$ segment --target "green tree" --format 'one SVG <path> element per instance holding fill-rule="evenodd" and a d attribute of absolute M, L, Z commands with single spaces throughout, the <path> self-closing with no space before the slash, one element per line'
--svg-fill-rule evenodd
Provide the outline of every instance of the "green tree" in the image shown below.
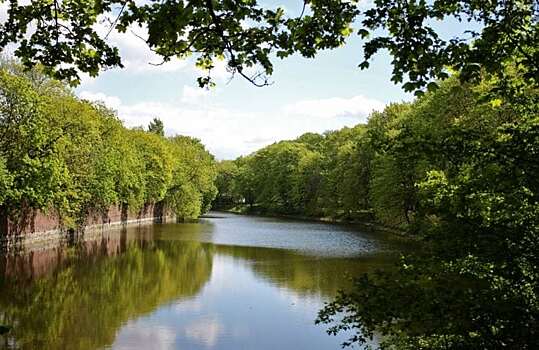
<path fill-rule="evenodd" d="M 237 189 L 238 185 L 236 180 L 238 175 L 239 170 L 238 167 L 234 161 L 225 160 L 217 163 L 217 174 L 215 183 L 218 192 L 215 201 L 216 206 L 224 208 L 232 206 L 239 203 L 240 199 L 240 196 Z"/>
<path fill-rule="evenodd" d="M 280 142 L 262 149 L 254 154 L 251 164 L 255 175 L 254 180 L 256 191 L 256 202 L 264 209 L 270 211 L 284 213 L 299 213 L 302 209 L 301 204 L 298 202 L 303 200 L 298 192 L 299 186 L 303 186 L 303 179 L 300 178 L 300 164 L 303 158 L 308 156 L 309 151 L 306 146 L 300 143 L 290 142 Z"/>
<path fill-rule="evenodd" d="M 374 180 L 390 192 L 397 190 L 415 195 L 414 225 L 409 226 L 409 233 L 417 233 L 422 242 L 421 251 L 404 256 L 396 269 L 360 277 L 351 291 L 342 293 L 319 314 L 318 322 L 333 323 L 329 333 L 352 329 L 356 331 L 348 343 L 363 343 L 376 332 L 384 334 L 381 348 L 418 349 L 466 349 L 495 348 L 536 349 L 539 309 L 537 280 L 539 276 L 537 250 L 539 246 L 538 217 L 539 204 L 536 157 L 539 143 L 538 95 L 535 89 L 529 88 L 511 98 L 492 95 L 492 85 L 497 81 L 487 80 L 478 85 L 462 85 L 454 79 L 442 85 L 441 89 L 418 100 L 400 117 L 395 129 L 387 134 L 393 138 L 387 142 L 382 156 L 392 165 L 374 173 Z M 402 189 L 402 180 L 407 178 L 408 169 L 413 169 L 413 188 Z M 384 203 L 392 204 L 392 199 L 380 189 L 373 190 L 373 197 L 382 195 Z M 393 204 L 403 203 L 401 199 L 393 197 Z"/>
<path fill-rule="evenodd" d="M 337 184 L 337 194 L 341 199 L 341 209 L 345 218 L 364 220 L 371 220 L 370 209 L 371 209 L 370 196 L 370 183 L 372 171 L 372 165 L 374 154 L 373 148 L 370 144 L 367 135 L 367 128 L 363 125 L 358 125 L 352 129 L 352 138 L 348 141 L 339 147 L 339 151 L 337 155 L 337 165 L 333 174 L 338 176 L 340 180 Z"/>
<path fill-rule="evenodd" d="M 163 137 L 164 135 L 164 125 L 162 121 L 158 118 L 154 118 L 149 124 L 148 127 L 148 131 L 156 134 Z"/>
<path fill-rule="evenodd" d="M 292 179 L 292 195 L 295 211 L 301 214 L 312 216 L 318 216 L 321 214 L 319 198 L 323 179 L 322 177 L 321 160 L 322 155 L 320 153 L 301 149 L 295 173 Z"/>
<path fill-rule="evenodd" d="M 144 167 L 142 171 L 138 170 L 144 175 L 145 196 L 144 203 L 156 203 L 163 200 L 172 180 L 172 167 L 173 161 L 169 146 L 166 139 L 158 134 L 151 132 L 147 132 L 136 130 L 131 130 L 129 132 L 138 150 L 137 153 L 140 154 Z"/>
<path fill-rule="evenodd" d="M 365 129 L 364 125 L 359 125 L 353 128 L 346 128 L 336 131 L 326 132 L 323 147 L 322 173 L 323 177 L 320 203 L 323 207 L 326 215 L 330 217 L 345 219 L 351 219 L 357 215 L 359 211 L 367 209 L 361 205 L 368 202 L 368 188 L 369 174 L 368 157 L 364 158 L 367 154 L 362 152 L 368 149 L 363 144 Z"/>
<path fill-rule="evenodd" d="M 115 205 L 122 208 L 123 215 L 140 213 L 148 204 L 159 203 L 166 206 L 166 198 L 175 199 L 169 202 L 171 208 L 192 207 L 188 210 L 177 210 L 181 217 L 197 218 L 200 214 L 208 210 L 216 192 L 214 184 L 216 173 L 214 160 L 199 141 L 185 137 L 166 138 L 153 132 L 126 129 L 113 111 L 101 104 L 78 100 L 65 84 L 50 79 L 37 69 L 33 71 L 23 71 L 19 65 L 4 62 L 0 74 L 0 215 L 3 231 L 7 217 L 21 230 L 30 225 L 33 215 L 39 211 L 56 214 L 62 227 L 68 229 L 82 229 L 89 217 L 106 217 L 110 207 Z"/>
<path fill-rule="evenodd" d="M 172 182 L 168 190 L 165 199 L 166 203 L 172 207 L 179 219 L 192 219 L 197 218 L 200 214 L 209 210 L 217 192 L 214 182 L 217 175 L 215 161 L 212 155 L 206 150 L 199 140 L 184 136 L 175 136 L 169 140 L 174 161 L 172 173 Z"/>
<path fill-rule="evenodd" d="M 7 169 L 5 160 L 2 158 L 0 158 L 0 206 L 2 206 L 4 202 L 9 196 L 8 190 L 9 191 L 11 187 L 11 177 Z"/>
<path fill-rule="evenodd" d="M 235 179 L 237 186 L 236 190 L 241 199 L 247 204 L 251 210 L 255 204 L 257 191 L 255 180 L 255 173 L 252 165 L 254 161 L 253 156 L 251 155 L 246 157 L 240 157 L 234 161 L 238 167 L 238 173 Z"/>
<path fill-rule="evenodd" d="M 56 155 L 56 141 L 62 136 L 62 130 L 53 122 L 47 120 L 45 102 L 25 78 L 12 75 L 0 69 L 0 156 L 3 162 L 4 182 L 9 178 L 10 188 L 3 196 L 3 204 L 1 212 L 5 215 L 11 215 L 16 222 L 24 217 L 34 208 L 44 208 L 51 204 L 57 192 L 61 191 L 63 184 L 63 175 L 67 169 L 64 161 Z"/>

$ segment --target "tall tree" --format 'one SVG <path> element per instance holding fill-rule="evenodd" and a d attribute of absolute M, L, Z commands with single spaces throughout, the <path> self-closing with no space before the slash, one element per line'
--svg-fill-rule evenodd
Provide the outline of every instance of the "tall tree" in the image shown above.
<path fill-rule="evenodd" d="M 65 84 L 49 79 L 37 70 L 26 73 L 14 66 L 5 65 L 0 71 L 0 233 L 5 235 L 7 217 L 21 229 L 27 227 L 36 211 L 54 213 L 63 227 L 77 229 L 84 226 L 89 215 L 106 215 L 111 205 L 117 205 L 135 214 L 147 204 L 161 202 L 181 218 L 195 218 L 207 210 L 216 193 L 213 183 L 215 179 L 215 160 L 199 141 L 186 137 L 165 138 L 158 133 L 126 129 L 113 111 L 100 104 L 80 100 L 73 95 Z"/>

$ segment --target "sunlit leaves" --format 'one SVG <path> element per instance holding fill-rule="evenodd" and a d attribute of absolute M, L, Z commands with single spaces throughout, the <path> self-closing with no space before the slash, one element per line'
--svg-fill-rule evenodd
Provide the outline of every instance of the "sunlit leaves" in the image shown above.
<path fill-rule="evenodd" d="M 299 15 L 291 16 L 281 7 L 272 8 L 253 1 L 203 1 L 143 2 L 113 0 L 99 1 L 58 1 L 34 0 L 30 6 L 11 3 L 8 20 L 0 26 L 0 48 L 12 43 L 19 44 L 16 54 L 27 68 L 40 62 L 55 77 L 69 80 L 75 84 L 79 82 L 79 70 L 95 76 L 102 68 L 122 65 L 118 50 L 106 40 L 108 35 L 96 30 L 99 18 L 108 18 L 106 31 L 128 32 L 132 24 L 148 28 L 146 44 L 166 62 L 176 57 L 182 59 L 194 54 L 197 64 L 210 68 L 209 62 L 224 56 L 231 73 L 240 75 L 259 87 L 268 84 L 273 70 L 272 57 L 284 58 L 296 53 L 313 58 L 320 50 L 338 48 L 355 31 L 364 41 L 364 57 L 358 57 L 360 68 L 365 69 L 376 53 L 386 49 L 392 56 L 393 71 L 391 80 L 398 84 L 405 82 L 403 88 L 407 91 L 431 90 L 435 80 L 445 79 L 448 75 L 447 67 L 455 69 L 464 81 L 478 80 L 481 70 L 498 74 L 508 62 L 515 62 L 522 68 L 524 78 L 530 81 L 537 81 L 539 54 L 537 48 L 537 8 L 532 0 L 522 0 L 500 4 L 494 1 L 483 2 L 470 0 L 444 1 L 377 0 L 364 11 L 357 1 L 298 1 Z M 444 20 L 458 21 L 463 28 L 450 38 L 445 38 L 433 23 Z M 201 86 L 214 85 L 210 74 L 197 80 Z"/>
<path fill-rule="evenodd" d="M 383 333 L 381 349 L 449 349 L 508 348 L 532 349 L 538 346 L 536 333 L 539 310 L 537 283 L 539 276 L 537 253 L 539 246 L 538 218 L 539 208 L 538 156 L 539 134 L 537 89 L 530 85 L 522 90 L 496 90 L 497 79 L 486 80 L 478 84 L 460 84 L 457 79 L 451 79 L 413 103 L 407 111 L 391 115 L 388 111 L 371 117 L 368 128 L 375 145 L 379 145 L 371 185 L 371 197 L 378 218 L 382 212 L 398 213 L 407 208 L 411 209 L 407 231 L 422 240 L 420 251 L 407 254 L 394 271 L 385 271 L 358 278 L 354 289 L 340 295 L 320 312 L 318 322 L 331 324 L 328 333 L 333 334 L 346 330 L 355 332 L 346 344 L 364 343 L 376 333 Z M 512 75 L 512 84 L 518 85 L 521 76 Z M 413 198 L 411 207 L 406 207 L 406 198 Z"/>
<path fill-rule="evenodd" d="M 377 0 L 374 7 L 364 13 L 363 26 L 371 31 L 385 30 L 387 34 L 373 38 L 364 45 L 366 63 L 378 52 L 385 49 L 393 56 L 393 67 L 392 80 L 396 83 L 407 81 L 402 87 L 407 91 L 419 91 L 426 87 L 431 90 L 433 80 L 447 78 L 447 66 L 456 69 L 463 81 L 478 81 L 482 70 L 503 76 L 505 66 L 516 61 L 527 79 L 537 82 L 539 53 L 536 46 L 538 26 L 535 19 L 538 10 L 534 2 L 527 0 L 501 3 L 493 1 L 482 2 L 474 1 L 436 1 L 432 2 L 420 1 L 411 1 Z M 461 32 L 449 39 L 443 38 L 433 24 L 437 20 L 456 20 L 464 27 Z M 466 30 L 467 21 L 481 27 L 480 31 Z M 360 30 L 359 34 L 364 38 L 369 33 L 365 30 Z"/>
<path fill-rule="evenodd" d="M 23 74 L 19 66 L 6 64 L 0 71 L 0 203 L 3 216 L 29 215 L 34 210 L 55 211 L 64 227 L 79 228 L 84 225 L 88 215 L 106 213 L 112 205 L 122 206 L 133 213 L 143 209 L 144 205 L 171 200 L 169 204 L 180 218 L 195 218 L 207 210 L 216 193 L 214 185 L 215 166 L 213 158 L 197 140 L 186 137 L 165 138 L 163 123 L 156 117 L 149 126 L 149 131 L 125 129 L 113 111 L 101 104 L 82 101 L 73 96 L 65 86 L 46 78 L 37 69 Z"/>

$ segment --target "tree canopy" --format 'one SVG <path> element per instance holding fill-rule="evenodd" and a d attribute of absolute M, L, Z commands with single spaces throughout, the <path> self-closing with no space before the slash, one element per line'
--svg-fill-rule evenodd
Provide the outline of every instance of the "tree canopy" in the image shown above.
<path fill-rule="evenodd" d="M 154 118 L 149 124 L 148 127 L 148 131 L 156 134 L 160 136 L 164 136 L 164 125 L 162 121 L 158 118 Z"/>
<path fill-rule="evenodd" d="M 495 97 L 492 92 L 498 81 L 487 77 L 479 84 L 461 83 L 456 76 L 440 84 L 440 88 L 410 103 L 391 104 L 382 111 L 371 113 L 367 124 L 322 134 L 306 134 L 294 140 L 275 143 L 245 157 L 220 165 L 218 188 L 225 188 L 229 202 L 261 212 L 362 221 L 369 220 L 395 228 L 418 241 L 422 248 L 418 252 L 405 252 L 395 268 L 357 277 L 352 289 L 343 292 L 320 312 L 318 322 L 330 324 L 329 333 L 355 330 L 348 344 L 364 343 L 375 334 L 383 334 L 382 349 L 533 349 L 539 346 L 537 335 L 539 312 L 539 264 L 537 252 L 539 248 L 539 170 L 538 166 L 539 134 L 539 93 L 531 86 L 510 98 L 503 92 Z"/>
<path fill-rule="evenodd" d="M 125 128 L 114 112 L 101 104 L 80 100 L 63 84 L 47 78 L 35 71 L 30 74 L 22 73 L 18 66 L 5 64 L 0 70 L 0 215 L 16 220 L 35 210 L 56 213 L 65 228 L 79 228 L 84 225 L 89 214 L 106 212 L 112 205 L 127 207 L 134 212 L 142 209 L 145 204 L 162 203 L 169 207 L 179 218 L 195 218 L 207 210 L 216 193 L 214 182 L 216 171 L 214 158 L 198 140 L 184 136 L 165 138 L 162 134 L 162 123 L 156 118 L 150 125 L 151 131 Z"/>
<path fill-rule="evenodd" d="M 120 52 L 106 41 L 111 30 L 126 32 L 137 25 L 147 28 L 146 44 L 166 61 L 193 55 L 198 66 L 210 72 L 217 59 L 226 60 L 229 71 L 261 86 L 268 84 L 275 59 L 297 54 L 312 58 L 318 51 L 342 46 L 351 34 L 366 39 L 359 65 L 364 70 L 379 50 L 387 50 L 392 57 L 392 81 L 423 96 L 410 103 L 389 105 L 384 111 L 371 114 L 368 124 L 276 143 L 250 155 L 218 166 L 218 177 L 213 159 L 197 140 L 180 136 L 165 139 L 156 120 L 150 132 L 125 129 L 114 113 L 103 106 L 75 99 L 66 87 L 35 74 L 0 71 L 0 209 L 11 214 L 27 208 L 56 210 L 71 226 L 90 209 L 102 209 L 114 203 L 137 208 L 147 201 L 166 201 L 180 217 L 197 217 L 217 195 L 213 182 L 217 175 L 221 203 L 243 204 L 266 211 L 361 220 L 367 218 L 398 229 L 422 242 L 422 250 L 404 255 L 395 269 L 357 277 L 354 288 L 341 294 L 320 312 L 318 322 L 330 325 L 329 333 L 355 330 L 348 344 L 363 343 L 375 334 L 382 334 L 382 349 L 538 349 L 539 309 L 539 121 L 538 117 L 539 39 L 539 7 L 536 0 L 495 1 L 459 0 L 376 0 L 364 9 L 356 1 L 308 0 L 299 3 L 297 16 L 250 0 L 133 1 L 129 0 L 72 1 L 35 0 L 25 4 L 9 1 L 7 18 L 0 26 L 0 48 L 16 44 L 15 54 L 28 70 L 40 63 L 48 74 L 77 84 L 80 71 L 96 76 L 102 68 L 121 66 Z M 458 23 L 461 32 L 445 37 L 439 29 L 443 20 Z M 200 86 L 213 85 L 210 74 L 199 78 Z M 109 21 L 104 33 L 97 28 L 100 20 Z"/>
<path fill-rule="evenodd" d="M 32 0 L 28 5 L 9 0 L 7 18 L 0 26 L 0 49 L 16 43 L 15 55 L 29 68 L 41 63 L 54 77 L 79 83 L 79 71 L 96 76 L 102 68 L 122 66 L 120 52 L 106 40 L 113 29 L 126 33 L 133 26 L 141 26 L 147 29 L 147 35 L 143 39 L 153 51 L 162 57 L 164 62 L 176 57 L 181 59 L 194 55 L 197 65 L 211 72 L 216 60 L 225 59 L 230 73 L 241 75 L 256 85 L 262 86 L 268 84 L 275 58 L 284 58 L 296 53 L 311 58 L 320 50 L 336 48 L 344 44 L 349 35 L 358 35 L 365 39 L 363 57 L 358 57 L 359 68 L 367 68 L 373 56 L 381 50 L 387 50 L 393 57 L 392 81 L 402 83 L 405 90 L 410 91 L 436 87 L 436 79 L 446 79 L 450 68 L 459 71 L 463 79 L 477 78 L 481 69 L 498 74 L 504 71 L 500 68 L 510 61 L 517 67 L 523 67 L 527 79 L 538 79 L 539 53 L 536 44 L 539 40 L 538 23 L 539 8 L 534 0 L 499 1 L 453 0 L 424 1 L 420 0 L 376 0 L 368 7 L 356 1 L 328 0 L 306 0 L 297 2 L 297 13 L 288 13 L 281 7 L 270 7 L 253 0 L 191 0 L 138 2 L 133 0 L 66 1 Z M 447 20 L 457 22 L 462 31 L 445 39 L 437 24 Z M 200 86 L 213 84 L 209 74 L 198 78 Z M 108 23 L 100 30 L 102 22 Z"/>

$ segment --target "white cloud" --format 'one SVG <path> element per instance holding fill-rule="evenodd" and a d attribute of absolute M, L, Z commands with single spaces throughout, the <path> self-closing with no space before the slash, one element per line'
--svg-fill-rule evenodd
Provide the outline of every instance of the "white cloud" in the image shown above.
<path fill-rule="evenodd" d="M 125 33 L 120 33 L 113 29 L 109 34 L 110 25 L 104 21 L 102 16 L 99 24 L 95 26 L 96 32 L 103 37 L 107 36 L 106 40 L 109 44 L 118 48 L 125 69 L 131 73 L 162 72 L 174 72 L 186 68 L 189 64 L 187 60 L 181 60 L 174 58 L 164 64 L 162 58 L 150 49 L 144 39 L 147 37 L 147 28 L 135 25 L 130 26 Z"/>
<path fill-rule="evenodd" d="M 232 77 L 231 73 L 230 73 L 227 65 L 227 61 L 223 59 L 224 60 L 216 60 L 213 62 L 214 66 L 215 67 L 211 70 L 211 74 L 213 78 L 222 80 L 223 81 L 228 80 Z"/>
<path fill-rule="evenodd" d="M 4 22 L 7 20 L 8 16 L 8 10 L 9 6 L 8 2 L 0 2 L 0 22 Z"/>
<path fill-rule="evenodd" d="M 118 110 L 121 104 L 121 100 L 118 97 L 105 95 L 106 94 L 99 92 L 95 92 L 97 93 L 87 91 L 83 91 L 79 93 L 79 97 L 86 100 L 94 102 L 103 102 L 106 106 L 115 110 Z"/>
<path fill-rule="evenodd" d="M 85 86 L 83 87 L 88 88 L 91 86 L 93 86 L 96 80 L 96 78 L 95 77 L 91 77 L 90 75 L 86 73 L 80 72 L 79 75 L 80 82 L 80 86 Z"/>
<path fill-rule="evenodd" d="M 179 314 L 183 314 L 187 312 L 192 312 L 197 313 L 201 311 L 203 307 L 203 306 L 200 300 L 196 299 L 189 299 L 185 300 L 181 300 L 173 306 L 174 310 Z"/>
<path fill-rule="evenodd" d="M 232 77 L 232 75 L 228 68 L 226 60 L 222 59 L 213 59 L 213 66 L 214 66 L 211 70 L 210 74 L 212 79 L 221 81 L 221 82 L 230 80 Z M 203 76 L 207 75 L 208 71 L 197 68 L 193 62 L 192 65 L 195 69 L 198 75 Z"/>
<path fill-rule="evenodd" d="M 358 121 L 365 122 L 367 117 L 372 111 L 376 110 L 378 111 L 384 109 L 384 103 L 377 100 L 360 95 L 349 98 L 342 98 L 338 97 L 314 100 L 303 100 L 284 107 L 285 112 L 292 115 L 301 115 L 320 118 L 348 117 L 357 118 Z"/>
<path fill-rule="evenodd" d="M 131 104 L 125 104 L 117 97 L 94 92 L 81 91 L 79 97 L 94 101 L 101 101 L 117 111 L 120 118 L 127 127 L 146 126 L 154 117 L 158 117 L 164 122 L 166 135 L 182 134 L 198 138 L 206 145 L 207 149 L 219 159 L 228 159 L 247 154 L 277 141 L 295 138 L 306 132 L 321 132 L 338 129 L 347 126 L 352 126 L 365 121 L 370 110 L 383 108 L 383 103 L 360 96 L 349 99 L 339 98 L 303 101 L 277 109 L 277 112 L 264 112 L 250 113 L 219 107 L 212 102 L 212 92 L 184 85 L 183 94 L 177 101 L 169 103 L 148 101 Z M 354 103 L 364 103 L 355 107 Z M 316 110 L 316 106 L 324 111 Z"/>
<path fill-rule="evenodd" d="M 103 37 L 107 36 L 106 40 L 111 45 L 118 48 L 124 69 L 130 73 L 140 74 L 145 73 L 163 73 L 183 71 L 195 71 L 200 74 L 205 74 L 206 72 L 201 73 L 201 70 L 195 66 L 194 59 L 180 59 L 173 57 L 168 62 L 163 62 L 163 58 L 151 50 L 145 41 L 148 36 L 147 26 L 131 25 L 123 34 L 113 29 L 109 34 L 110 26 L 102 17 L 99 24 L 95 26 L 96 32 Z M 214 60 L 214 67 L 211 71 L 211 75 L 214 79 L 218 79 L 224 81 L 230 78 L 231 74 L 227 70 L 227 65 L 225 60 Z"/>
<path fill-rule="evenodd" d="M 193 322 L 185 327 L 185 333 L 186 337 L 190 338 L 198 343 L 210 348 L 214 347 L 217 343 L 219 337 L 224 331 L 224 326 L 214 317 L 209 319 L 203 319 L 197 320 Z"/>
<path fill-rule="evenodd" d="M 112 347 L 115 349 L 124 350 L 136 348 L 162 350 L 171 349 L 175 349 L 176 333 L 174 329 L 161 325 L 158 327 L 154 327 L 134 322 L 129 322 L 118 334 Z"/>

